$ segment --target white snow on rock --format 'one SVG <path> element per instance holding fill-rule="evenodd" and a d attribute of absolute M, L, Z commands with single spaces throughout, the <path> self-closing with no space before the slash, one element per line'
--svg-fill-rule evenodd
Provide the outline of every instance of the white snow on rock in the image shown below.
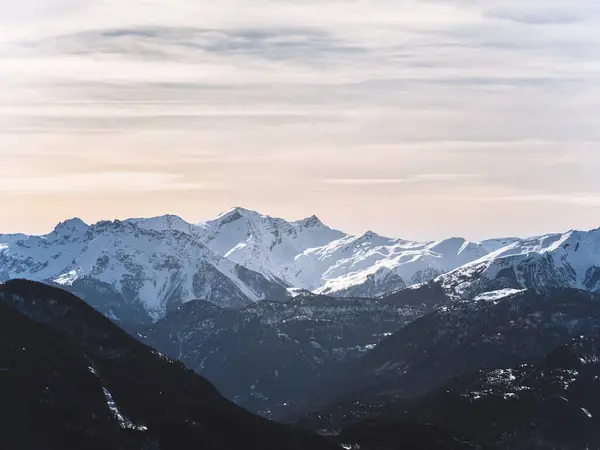
<path fill-rule="evenodd" d="M 492 291 L 480 294 L 473 298 L 473 301 L 489 301 L 494 302 L 515 295 L 519 294 L 527 290 L 521 289 L 502 289 L 500 290 Z"/>
<path fill-rule="evenodd" d="M 415 242 L 384 237 L 370 231 L 356 237 L 327 227 L 315 216 L 294 222 L 290 222 L 238 207 L 222 214 L 214 220 L 199 224 L 200 231 L 195 231 L 205 245 L 218 254 L 275 280 L 279 280 L 291 287 L 334 296 L 380 296 L 396 290 L 432 279 L 439 275 L 478 259 L 510 243 L 515 239 L 499 239 L 480 242 L 471 242 L 461 238 L 453 238 L 441 241 Z"/>
<path fill-rule="evenodd" d="M 140 221 L 103 221 L 89 227 L 77 218 L 58 225 L 54 231 L 44 236 L 27 236 L 19 240 L 8 239 L 0 250 L 0 280 L 23 278 L 39 281 L 49 281 L 68 286 L 83 278 L 96 280 L 113 287 L 131 302 L 139 302 L 151 317 L 158 319 L 164 315 L 169 304 L 198 299 L 204 299 L 224 307 L 241 307 L 266 298 L 269 290 L 275 286 L 259 274 L 246 270 L 235 263 L 216 254 L 200 243 L 197 236 L 179 231 L 178 227 L 159 226 L 160 230 L 153 230 L 145 223 L 140 226 Z"/>
<path fill-rule="evenodd" d="M 121 428 L 125 429 L 129 429 L 141 431 L 148 431 L 146 426 L 137 425 L 133 423 L 127 418 L 122 414 L 112 396 L 110 392 L 104 387 L 103 390 L 107 405 L 113 416 L 118 422 Z"/>
<path fill-rule="evenodd" d="M 314 288 L 315 281 L 318 277 L 319 273 L 311 273 L 310 269 L 300 266 L 297 260 L 298 256 L 311 249 L 320 247 L 345 236 L 342 232 L 327 227 L 315 216 L 289 223 L 283 219 L 270 217 L 245 209 L 236 207 L 213 220 L 198 225 L 204 232 L 201 242 L 216 253 L 248 268 L 263 274 L 274 280 L 280 280 L 292 287 L 303 289 Z"/>
<path fill-rule="evenodd" d="M 492 281 L 502 278 L 504 285 L 513 284 L 515 289 L 528 289 L 543 290 L 551 288 L 572 288 L 596 292 L 600 292 L 600 229 L 588 231 L 574 231 L 516 240 L 476 260 L 438 277 L 446 291 L 459 298 L 478 294 Z"/>
<path fill-rule="evenodd" d="M 600 231 L 572 231 L 523 239 L 505 238 L 475 242 L 460 238 L 421 242 L 385 237 L 369 231 L 359 236 L 352 236 L 326 226 L 315 216 L 292 222 L 236 207 L 207 222 L 192 224 L 174 215 L 99 223 L 89 226 L 78 218 L 59 223 L 53 232 L 43 236 L 0 235 L 0 281 L 15 278 L 49 281 L 68 286 L 83 278 L 92 278 L 112 286 L 131 301 L 140 302 L 154 319 L 162 317 L 170 304 L 200 298 L 224 307 L 240 307 L 272 296 L 275 287 L 280 287 L 279 295 L 293 296 L 305 291 L 341 297 L 376 297 L 436 279 L 441 282 L 445 290 L 456 298 L 475 298 L 479 301 L 496 301 L 524 289 L 556 287 L 571 287 L 600 292 Z M 493 285 L 499 277 L 505 281 Z"/>

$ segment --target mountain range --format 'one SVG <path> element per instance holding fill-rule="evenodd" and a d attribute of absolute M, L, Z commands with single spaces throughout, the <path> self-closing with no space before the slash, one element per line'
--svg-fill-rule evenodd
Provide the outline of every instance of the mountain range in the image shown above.
<path fill-rule="evenodd" d="M 155 322 L 184 303 L 193 300 L 204 300 L 220 307 L 240 309 L 262 300 L 285 301 L 304 291 L 336 297 L 375 298 L 435 280 L 440 282 L 447 293 L 454 298 L 467 298 L 506 287 L 514 289 L 576 288 L 596 292 L 600 289 L 600 231 L 572 231 L 523 239 L 503 238 L 472 242 L 459 237 L 440 241 L 416 242 L 380 236 L 370 231 L 356 237 L 325 226 L 316 216 L 292 222 L 237 207 L 207 222 L 191 224 L 176 216 L 107 221 L 89 225 L 78 219 L 72 219 L 58 224 L 52 232 L 44 236 L 0 235 L 0 280 L 23 278 L 60 285 L 84 298 L 109 317 L 124 322 Z"/>
<path fill-rule="evenodd" d="M 23 278 L 60 285 L 88 300 L 109 317 L 123 321 L 157 320 L 184 302 L 195 299 L 204 299 L 217 305 L 238 308 L 266 298 L 284 298 L 289 295 L 282 285 L 215 253 L 201 243 L 193 233 L 180 231 L 175 227 L 160 227 L 171 222 L 168 217 L 161 221 L 148 220 L 148 224 L 156 223 L 156 228 L 140 226 L 136 221 L 102 221 L 90 226 L 75 218 L 61 223 L 49 234 L 42 236 L 0 236 L 0 279 Z"/>
<path fill-rule="evenodd" d="M 337 399 L 335 403 L 320 408 L 290 428 L 255 416 L 225 399 L 209 382 L 162 353 L 139 342 L 72 294 L 53 287 L 25 280 L 13 280 L 0 285 L 0 321 L 3 331 L 0 343 L 0 390 L 5 400 L 0 408 L 3 419 L 2 448 L 13 450 L 105 449 L 141 450 L 197 447 L 215 450 L 229 448 L 272 449 L 338 449 L 492 450 L 544 448 L 554 450 L 595 449 L 600 441 L 597 420 L 600 410 L 599 359 L 600 303 L 597 295 L 573 289 L 541 293 L 531 290 L 484 297 L 476 301 L 454 301 L 405 325 L 334 372 L 326 373 L 325 379 L 315 378 L 305 389 L 318 395 L 300 394 L 292 400 L 306 406 L 306 401 Z M 317 436 L 312 430 L 327 430 L 329 439 Z M 268 341 L 261 344 L 268 349 L 278 345 Z M 406 293 L 412 298 L 422 288 Z M 194 301 L 179 308 L 194 306 Z"/>
<path fill-rule="evenodd" d="M 236 207 L 211 221 L 193 225 L 176 216 L 107 221 L 89 225 L 76 218 L 61 223 L 47 236 L 0 235 L 0 320 L 4 331 L 0 343 L 0 382 L 9 431 L 0 440 L 7 449 L 119 448 L 144 450 L 198 446 L 204 448 L 337 448 L 369 450 L 409 449 L 527 449 L 580 450 L 599 447 L 600 369 L 598 347 L 600 331 L 600 230 L 577 231 L 526 238 L 502 238 L 473 243 L 460 238 L 423 242 L 386 238 L 370 232 L 355 237 L 327 227 L 316 217 L 290 222 Z M 293 424 L 297 429 L 275 424 L 265 418 Z"/>

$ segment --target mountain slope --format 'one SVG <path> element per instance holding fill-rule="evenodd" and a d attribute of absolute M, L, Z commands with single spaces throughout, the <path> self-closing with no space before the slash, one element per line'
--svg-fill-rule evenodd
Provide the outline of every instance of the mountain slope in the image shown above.
<path fill-rule="evenodd" d="M 457 433 L 462 433 L 499 448 L 522 449 L 541 448 L 570 450 L 600 447 L 600 353 L 600 334 L 593 332 L 588 335 L 576 337 L 557 348 L 543 359 L 511 368 L 487 369 L 460 378 L 449 383 L 439 390 L 409 406 L 403 413 L 394 414 L 388 411 L 384 414 L 389 418 L 394 415 L 405 420 L 426 420 Z"/>
<path fill-rule="evenodd" d="M 223 394 L 242 406 L 270 417 L 277 417 L 279 407 L 311 388 L 318 377 L 334 371 L 344 363 L 360 357 L 387 335 L 396 331 L 406 323 L 425 313 L 427 307 L 396 304 L 379 300 L 355 299 L 337 299 L 309 294 L 303 294 L 286 303 L 260 302 L 239 310 L 226 310 L 202 301 L 189 302 L 149 327 L 139 327 L 132 331 L 133 335 L 170 356 L 180 360 L 216 385 Z"/>
<path fill-rule="evenodd" d="M 202 223 L 192 231 L 202 243 L 218 254 L 258 272 L 274 280 L 283 282 L 292 287 L 338 297 L 362 297 L 369 298 L 385 295 L 407 286 L 428 281 L 439 275 L 480 258 L 514 241 L 516 239 L 500 239 L 481 242 L 470 242 L 460 238 L 454 238 L 441 241 L 417 242 L 382 237 L 371 231 L 359 236 L 351 236 L 325 226 L 316 216 L 294 222 L 290 222 L 241 208 L 234 208 L 214 220 Z M 164 228 L 164 220 L 151 219 L 146 226 Z M 186 230 L 190 226 L 173 219 L 171 226 Z"/>
<path fill-rule="evenodd" d="M 598 448 L 600 444 L 600 334 L 596 333 L 574 338 L 553 350 L 544 358 L 510 368 L 483 369 L 453 380 L 422 398 L 388 404 L 369 419 L 343 430 L 339 437 L 339 441 L 366 450 L 379 450 L 391 448 L 418 448 L 428 435 L 436 434 L 436 443 L 426 448 L 481 448 L 476 446 L 470 447 L 464 442 L 478 441 L 487 448 L 523 450 L 538 448 L 557 450 L 577 450 Z M 417 441 L 412 443 L 416 429 L 414 423 L 427 423 Z"/>
<path fill-rule="evenodd" d="M 280 300 L 287 297 L 286 288 L 291 294 L 303 290 L 336 297 L 374 298 L 436 279 L 453 298 L 467 299 L 486 292 L 502 289 L 535 289 L 574 288 L 597 292 L 600 286 L 600 231 L 573 231 L 524 239 L 510 238 L 472 242 L 458 237 L 439 241 L 415 242 L 384 237 L 372 232 L 351 236 L 328 227 L 314 216 L 300 221 L 290 222 L 241 208 L 234 208 L 213 220 L 198 224 L 191 224 L 174 215 L 100 223 L 88 226 L 76 218 L 59 224 L 53 232 L 44 236 L 0 235 L 0 280 L 21 277 L 60 284 L 83 297 L 108 316 L 131 322 L 140 322 L 144 316 L 157 320 L 186 300 L 201 299 L 222 306 L 239 308 L 265 298 Z"/>
<path fill-rule="evenodd" d="M 155 230 L 175 229 L 190 234 L 216 252 L 287 286 L 339 297 L 376 297 L 438 278 L 448 292 L 459 298 L 469 298 L 483 292 L 505 288 L 530 288 L 535 289 L 574 288 L 597 292 L 600 288 L 600 230 L 577 231 L 524 238 L 504 238 L 473 242 L 460 238 L 452 238 L 440 241 L 415 242 L 384 237 L 370 231 L 359 236 L 350 236 L 326 227 L 315 217 L 296 222 L 288 222 L 240 208 L 235 208 L 212 221 L 193 226 L 174 216 L 150 219 L 136 219 L 136 223 Z"/>
<path fill-rule="evenodd" d="M 429 281 L 439 275 L 480 258 L 494 250 L 505 241 L 470 242 L 460 238 L 453 238 L 441 241 L 417 242 L 386 238 L 370 232 L 357 237 L 349 237 L 335 241 L 324 247 L 307 251 L 298 258 L 298 264 L 315 264 L 322 269 L 321 285 L 316 292 L 338 296 L 352 295 L 361 296 L 381 296 L 402 288 Z"/>
<path fill-rule="evenodd" d="M 30 320 L 13 308 L 0 303 L 0 323 L 3 331 L 0 335 L 0 394 L 3 400 L 0 404 L 0 415 L 2 419 L 2 448 L 7 450 L 81 448 L 93 449 L 122 448 L 140 448 L 145 439 L 142 433 L 121 428 L 107 404 L 100 381 L 91 371 L 90 364 L 81 353 L 65 336 Z"/>
<path fill-rule="evenodd" d="M 306 399 L 304 410 L 320 410 L 313 418 L 313 427 L 336 428 L 369 416 L 388 404 L 419 396 L 436 389 L 452 378 L 483 368 L 509 367 L 541 357 L 570 338 L 600 330 L 600 296 L 575 290 L 560 290 L 543 294 L 532 291 L 516 292 L 506 291 L 479 297 L 474 301 L 452 302 L 425 316 L 412 322 L 382 342 L 354 364 L 342 371 L 333 380 L 321 384 Z M 328 407 L 318 408 L 328 403 Z"/>
<path fill-rule="evenodd" d="M 335 448 L 322 438 L 262 419 L 226 401 L 210 383 L 150 348 L 138 342 L 79 299 L 64 291 L 29 281 L 15 280 L 0 286 L 0 325 L 3 331 L 0 340 L 0 387 L 3 397 L 0 408 L 3 414 L 2 448 L 7 450 L 124 449 L 165 449 L 198 448 L 220 450 L 242 448 L 279 450 L 284 448 L 302 450 Z"/>
<path fill-rule="evenodd" d="M 371 442 L 396 442 L 400 439 L 394 431 L 407 429 L 406 424 L 426 422 L 447 431 L 451 435 L 467 436 L 492 448 L 523 450 L 535 448 L 569 450 L 599 448 L 600 444 L 600 353 L 600 334 L 597 332 L 574 338 L 555 349 L 543 358 L 510 368 L 493 368 L 483 369 L 451 381 L 439 389 L 421 398 L 410 401 L 391 402 L 369 420 L 351 427 L 341 433 L 339 440 L 357 445 L 362 449 L 377 449 L 385 447 L 370 446 Z"/>
<path fill-rule="evenodd" d="M 53 232 L 44 236 L 31 236 L 21 239 L 0 236 L 0 280 L 20 278 L 56 283 L 82 295 L 110 317 L 124 319 L 144 313 L 153 319 L 163 317 L 166 311 L 192 299 L 203 299 L 225 307 L 242 307 L 265 298 L 284 298 L 287 294 L 281 285 L 215 254 L 199 243 L 196 237 L 173 228 L 157 230 L 143 228 L 132 222 L 100 222 L 89 227 L 78 218 L 59 224 Z M 127 317 L 122 317 L 124 309 Z"/>
<path fill-rule="evenodd" d="M 439 281 L 448 293 L 457 298 L 470 298 L 482 292 L 500 288 L 533 289 L 541 292 L 558 288 L 571 288 L 600 293 L 600 229 L 589 231 L 572 231 L 561 234 L 553 234 L 516 241 L 489 254 L 482 258 L 439 277 Z"/>
<path fill-rule="evenodd" d="M 320 247 L 344 236 L 342 232 L 327 227 L 315 216 L 299 221 L 289 222 L 282 219 L 269 217 L 256 212 L 237 207 L 212 220 L 199 225 L 205 234 L 201 242 L 215 252 L 239 264 L 261 273 L 274 280 L 281 280 L 292 287 L 307 289 L 313 288 L 314 281 L 319 276 L 310 272 L 309 268 L 299 268 L 296 263 L 296 258 L 308 249 Z"/>

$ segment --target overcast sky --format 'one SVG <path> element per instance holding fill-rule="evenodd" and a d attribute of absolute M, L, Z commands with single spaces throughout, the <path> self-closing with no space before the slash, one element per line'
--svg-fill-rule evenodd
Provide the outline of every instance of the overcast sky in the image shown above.
<path fill-rule="evenodd" d="M 327 224 L 356 234 L 369 229 L 391 236 L 426 240 L 458 235 L 474 239 L 503 235 L 523 235 L 600 226 L 600 2 L 596 0 L 87 0 L 20 0 L 0 3 L 0 205 L 0 231 L 46 232 L 62 219 L 78 215 L 87 221 L 175 213 L 192 222 L 207 219 L 234 205 L 293 220 L 316 213 Z"/>

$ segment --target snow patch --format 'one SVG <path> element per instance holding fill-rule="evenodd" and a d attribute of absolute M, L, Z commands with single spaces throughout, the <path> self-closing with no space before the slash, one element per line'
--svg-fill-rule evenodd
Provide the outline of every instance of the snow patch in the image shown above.
<path fill-rule="evenodd" d="M 77 272 L 76 270 L 73 270 L 61 275 L 54 280 L 55 283 L 62 285 L 71 285 L 77 280 L 78 276 Z"/>
<path fill-rule="evenodd" d="M 140 431 L 147 431 L 148 428 L 145 426 L 137 425 L 133 423 L 122 414 L 113 398 L 112 394 L 105 388 L 103 386 L 103 390 L 107 405 L 113 416 L 118 422 L 122 429 L 130 429 Z"/>
<path fill-rule="evenodd" d="M 492 291 L 480 294 L 472 300 L 476 302 L 481 301 L 496 302 L 505 298 L 510 297 L 527 291 L 523 289 L 522 290 L 516 289 L 502 289 L 500 290 Z"/>

